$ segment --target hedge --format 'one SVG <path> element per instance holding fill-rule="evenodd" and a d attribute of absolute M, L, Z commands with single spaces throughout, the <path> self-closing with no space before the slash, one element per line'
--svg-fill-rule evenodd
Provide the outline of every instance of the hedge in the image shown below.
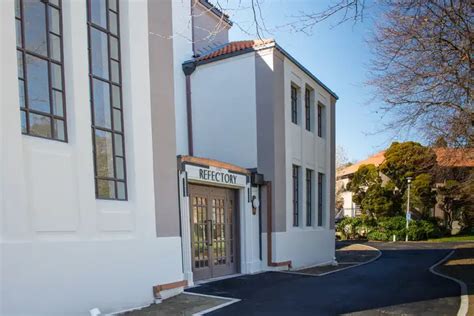
<path fill-rule="evenodd" d="M 342 239 L 353 239 L 366 238 L 370 240 L 381 241 L 388 241 L 392 240 L 395 234 L 397 240 L 404 240 L 406 235 L 406 219 L 402 216 L 396 216 L 394 217 L 382 218 L 377 220 L 362 217 L 356 218 L 351 218 L 347 217 L 342 220 L 336 226 L 336 231 L 340 234 Z M 408 233 L 409 240 L 423 240 L 440 237 L 444 234 L 435 220 L 411 220 L 409 224 Z"/>

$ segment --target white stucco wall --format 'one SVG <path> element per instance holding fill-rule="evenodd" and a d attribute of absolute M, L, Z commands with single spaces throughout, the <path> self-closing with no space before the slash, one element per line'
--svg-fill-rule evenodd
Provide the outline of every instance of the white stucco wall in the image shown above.
<path fill-rule="evenodd" d="M 194 155 L 197 156 L 215 159 L 247 168 L 255 168 L 257 164 L 257 140 L 255 80 L 255 57 L 254 53 L 250 53 L 199 66 L 192 75 L 192 106 L 194 145 Z"/>
<path fill-rule="evenodd" d="M 294 268 L 317 264 L 327 263 L 334 258 L 334 230 L 329 228 L 329 202 L 330 148 L 327 140 L 330 130 L 330 125 L 328 119 L 323 126 L 323 138 L 317 136 L 317 107 L 318 101 L 326 105 L 324 118 L 330 118 L 329 94 L 295 64 L 285 57 L 284 64 L 285 88 L 285 115 L 286 171 L 287 182 L 286 191 L 287 198 L 286 203 L 286 232 L 276 233 L 276 258 L 280 261 L 292 260 Z M 293 164 L 300 166 L 299 199 L 300 203 L 298 228 L 293 226 L 293 199 L 292 168 Z M 306 226 L 306 168 L 313 170 L 313 201 L 312 226 Z M 315 91 L 311 100 L 314 109 L 312 113 L 313 127 L 312 131 L 307 131 L 305 127 L 305 118 L 304 97 L 306 85 Z M 317 209 L 318 201 L 318 171 L 325 175 L 324 187 L 323 216 L 323 226 L 317 227 L 318 215 Z M 299 86 L 298 105 L 298 125 L 291 122 L 291 84 Z"/>
<path fill-rule="evenodd" d="M 89 94 L 86 1 L 63 1 L 65 80 L 69 142 L 65 143 L 22 135 L 20 127 L 13 0 L 0 3 L 0 22 L 2 43 L 0 58 L 1 71 L 0 136 L 0 205 L 1 311 L 1 315 L 87 315 L 90 308 L 98 307 L 103 312 L 111 312 L 152 303 L 152 285 L 182 280 L 180 238 L 156 238 L 155 223 L 154 196 L 150 110 L 150 94 L 148 61 L 147 6 L 145 0 L 120 1 L 121 15 L 124 114 L 129 201 L 105 201 L 95 199 Z M 134 41 L 141 45 L 129 45 Z"/>
<path fill-rule="evenodd" d="M 191 1 L 176 0 L 172 0 L 172 14 L 173 32 L 172 36 L 173 44 L 174 78 L 175 107 L 176 117 L 176 146 L 178 155 L 188 155 L 188 137 L 186 101 L 186 79 L 182 67 L 182 63 L 192 58 L 193 52 L 191 14 Z"/>

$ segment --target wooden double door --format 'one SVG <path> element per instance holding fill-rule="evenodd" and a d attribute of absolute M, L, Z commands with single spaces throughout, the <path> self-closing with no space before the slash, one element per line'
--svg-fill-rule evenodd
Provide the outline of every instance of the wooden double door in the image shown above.
<path fill-rule="evenodd" d="M 236 207 L 236 190 L 208 186 L 196 185 L 189 185 L 191 218 L 191 237 L 193 265 L 193 272 L 194 280 L 202 280 L 237 273 L 238 265 L 238 260 L 237 256 L 238 234 Z"/>

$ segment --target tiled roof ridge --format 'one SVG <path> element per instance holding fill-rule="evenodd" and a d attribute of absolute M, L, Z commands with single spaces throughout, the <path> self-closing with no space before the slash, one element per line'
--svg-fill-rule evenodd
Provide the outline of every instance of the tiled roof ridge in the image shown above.
<path fill-rule="evenodd" d="M 254 39 L 252 40 L 246 40 L 232 41 L 226 44 L 220 45 L 209 51 L 195 58 L 196 61 L 202 61 L 211 59 L 233 53 L 248 49 L 257 49 L 263 46 L 270 44 L 275 43 L 274 39 Z"/>

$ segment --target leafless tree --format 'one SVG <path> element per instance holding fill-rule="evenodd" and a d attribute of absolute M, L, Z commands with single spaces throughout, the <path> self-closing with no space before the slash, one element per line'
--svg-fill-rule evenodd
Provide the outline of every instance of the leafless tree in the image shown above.
<path fill-rule="evenodd" d="M 472 49 L 473 45 L 471 28 L 473 17 L 469 1 L 455 0 L 385 0 L 387 9 L 376 28 L 372 44 L 375 57 L 372 62 L 369 84 L 375 87 L 377 97 L 383 101 L 382 109 L 389 113 L 392 119 L 386 126 L 391 129 L 418 129 L 426 139 L 432 140 L 441 136 L 451 145 L 469 146 L 474 144 L 472 125 L 474 121 L 474 114 L 472 100 Z"/>
<path fill-rule="evenodd" d="M 347 166 L 350 162 L 347 155 L 346 150 L 340 145 L 336 147 L 336 170 L 338 170 Z"/>

